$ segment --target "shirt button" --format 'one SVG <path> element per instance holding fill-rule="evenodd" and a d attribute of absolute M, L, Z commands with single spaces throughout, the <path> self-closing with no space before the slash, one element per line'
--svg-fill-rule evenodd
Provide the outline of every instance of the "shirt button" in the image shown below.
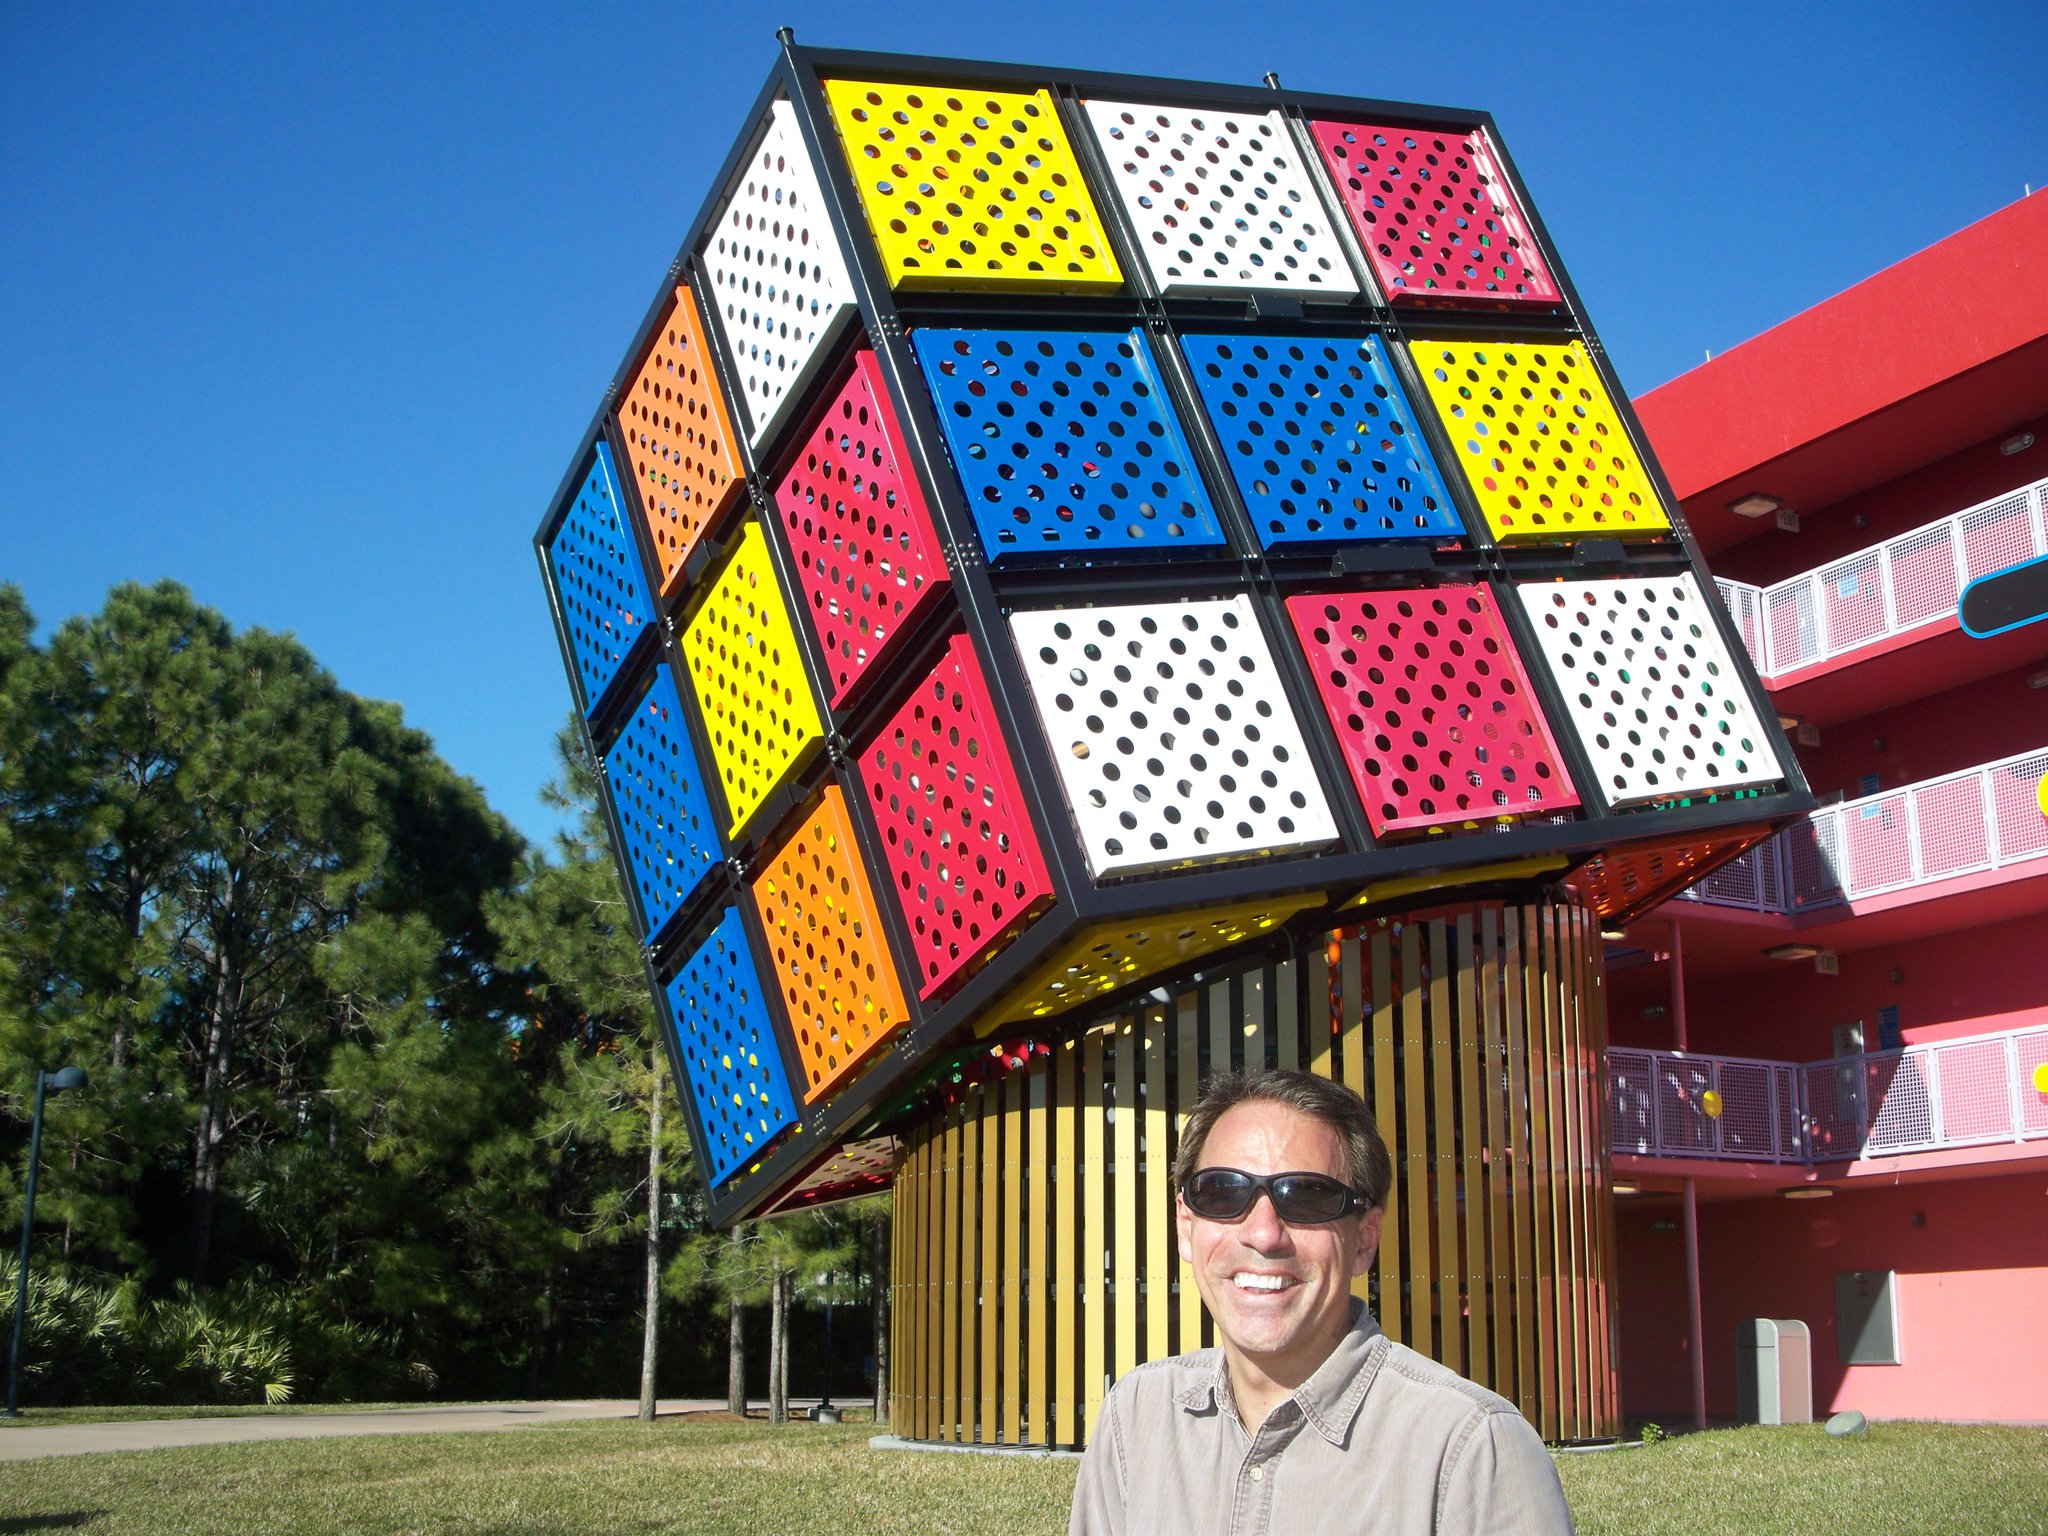
<path fill-rule="evenodd" d="M 1254 1466 L 1250 1472 L 1250 1477 L 1253 1482 L 1260 1482 L 1263 1478 L 1263 1466 Z"/>

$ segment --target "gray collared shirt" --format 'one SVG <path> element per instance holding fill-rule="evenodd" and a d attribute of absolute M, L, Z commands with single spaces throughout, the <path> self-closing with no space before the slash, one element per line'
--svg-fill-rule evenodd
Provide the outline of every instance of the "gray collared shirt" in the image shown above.
<path fill-rule="evenodd" d="M 1506 1400 L 1384 1336 L 1362 1303 L 1354 1303 L 1352 1328 L 1325 1362 L 1252 1433 L 1238 1419 L 1221 1350 L 1205 1350 L 1147 1364 L 1128 1373 L 1112 1391 L 1083 1459 L 1070 1522 L 1070 1536 L 1109 1536 L 1113 1533 L 1283 1533 L 1288 1536 L 1364 1531 L 1396 1533 L 1570 1533 L 1573 1528 L 1552 1458 L 1527 1420 Z"/>

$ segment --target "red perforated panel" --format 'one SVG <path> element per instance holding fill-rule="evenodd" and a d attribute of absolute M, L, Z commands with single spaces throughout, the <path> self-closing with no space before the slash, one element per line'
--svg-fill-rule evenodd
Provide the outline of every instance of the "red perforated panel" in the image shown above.
<path fill-rule="evenodd" d="M 1570 881 L 1603 920 L 1626 922 L 1687 887 L 1771 835 L 1768 825 L 1731 830 L 1696 839 L 1625 847 L 1609 850 L 1588 861 Z"/>
<path fill-rule="evenodd" d="M 841 703 L 857 681 L 948 584 L 943 555 L 914 472 L 908 470 L 906 449 L 872 350 L 863 345 L 811 427 L 776 491 L 776 505 L 796 558 L 806 614 L 832 669 L 832 703 Z"/>
<path fill-rule="evenodd" d="M 1346 122 L 1315 121 L 1310 125 L 1384 290 L 1392 301 L 1466 299 L 1495 304 L 1556 304 L 1560 294 L 1481 128 L 1468 131 L 1411 129 Z"/>
<path fill-rule="evenodd" d="M 1375 835 L 1556 811 L 1579 803 L 1489 588 L 1450 588 L 1296 596 L 1287 605 Z"/>
<path fill-rule="evenodd" d="M 861 756 L 862 777 L 884 839 L 892 889 L 916 944 L 920 995 L 928 999 L 948 993 L 1004 947 L 1052 898 L 1052 886 L 983 677 L 968 640 L 955 636 L 941 660 Z"/>

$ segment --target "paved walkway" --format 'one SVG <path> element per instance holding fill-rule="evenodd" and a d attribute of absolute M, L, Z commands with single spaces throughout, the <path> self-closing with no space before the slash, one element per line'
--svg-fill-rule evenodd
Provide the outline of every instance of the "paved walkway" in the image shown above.
<path fill-rule="evenodd" d="M 410 1407 L 356 1412 L 262 1414 L 213 1418 L 186 1418 L 0 1427 L 0 1462 L 56 1456 L 254 1441 L 310 1439 L 337 1436 L 495 1431 L 591 1419 L 630 1418 L 638 1406 L 631 1400 L 579 1400 Z M 657 1407 L 662 1415 L 725 1409 L 724 1399 L 663 1400 Z M 792 1414 L 809 1407 L 809 1400 L 791 1402 Z"/>

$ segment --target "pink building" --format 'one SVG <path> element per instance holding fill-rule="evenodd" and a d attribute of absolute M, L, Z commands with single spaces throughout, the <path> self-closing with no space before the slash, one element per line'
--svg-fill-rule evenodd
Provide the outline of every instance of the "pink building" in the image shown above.
<path fill-rule="evenodd" d="M 2048 621 L 1979 641 L 1958 627 L 1959 585 L 2048 551 L 2048 192 L 2020 201 L 1644 396 L 1636 406 L 1822 804 L 1817 814 L 1633 924 L 1610 954 L 1610 1065 L 1620 1237 L 1622 1394 L 1625 1411 L 1685 1423 L 1700 1392 L 1710 1415 L 1735 1414 L 1737 1325 L 1751 1317 L 1801 1319 L 1811 1330 L 1816 1415 L 1852 1406 L 1874 1416 L 2048 1421 L 2048 824 L 2037 797 L 2048 762 Z"/>

